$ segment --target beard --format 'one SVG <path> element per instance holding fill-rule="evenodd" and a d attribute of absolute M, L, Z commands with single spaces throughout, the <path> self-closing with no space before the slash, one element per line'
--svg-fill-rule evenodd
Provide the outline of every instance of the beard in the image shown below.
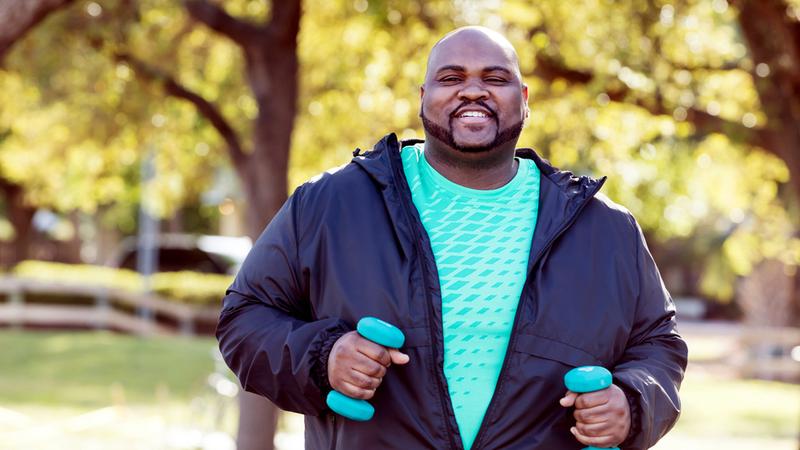
<path fill-rule="evenodd" d="M 421 110 L 420 115 L 426 135 L 433 137 L 459 152 L 468 153 L 476 153 L 487 152 L 496 148 L 510 141 L 518 139 L 522 131 L 524 124 L 523 119 L 507 128 L 501 130 L 497 115 L 493 114 L 496 124 L 496 132 L 494 138 L 490 143 L 483 145 L 461 145 L 456 142 L 452 130 L 452 122 L 455 117 L 451 117 L 448 122 L 448 129 L 428 119 Z"/>

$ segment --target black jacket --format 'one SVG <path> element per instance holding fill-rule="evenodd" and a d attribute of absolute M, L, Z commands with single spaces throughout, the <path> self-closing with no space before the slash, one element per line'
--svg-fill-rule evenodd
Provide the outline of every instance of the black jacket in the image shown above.
<path fill-rule="evenodd" d="M 462 449 L 443 371 L 441 294 L 434 257 L 404 176 L 397 138 L 392 134 L 383 138 L 373 149 L 334 172 L 327 172 L 297 188 L 255 244 L 225 298 L 217 333 L 222 354 L 246 390 L 268 397 L 280 408 L 305 414 L 307 449 Z M 564 393 L 563 376 L 572 366 L 601 365 L 610 369 L 632 404 L 633 426 L 624 450 L 643 449 L 653 445 L 676 422 L 680 409 L 678 390 L 686 366 L 687 347 L 676 331 L 673 305 L 645 243 L 642 232 L 628 211 L 597 194 L 603 182 L 556 170 L 530 150 L 518 150 L 518 157 L 533 159 L 541 171 L 540 204 L 525 283 L 500 377 L 473 449 L 582 449 L 568 430 L 574 422 L 571 411 L 558 405 Z M 411 356 L 408 365 L 391 367 L 371 402 L 377 411 L 369 422 L 350 421 L 327 411 L 324 398 L 330 388 L 327 379 L 327 358 L 334 341 L 368 314 L 397 325 L 407 335 L 403 351 Z"/>

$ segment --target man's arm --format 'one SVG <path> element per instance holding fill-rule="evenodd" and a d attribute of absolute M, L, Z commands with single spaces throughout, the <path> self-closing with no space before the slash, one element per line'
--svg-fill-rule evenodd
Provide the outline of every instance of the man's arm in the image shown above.
<path fill-rule="evenodd" d="M 318 415 L 325 409 L 324 394 L 330 389 L 327 376 L 327 361 L 331 348 L 337 339 L 350 330 L 346 323 L 336 318 L 313 320 L 308 295 L 307 280 L 299 268 L 298 253 L 298 207 L 302 193 L 301 188 L 289 198 L 258 239 L 225 297 L 216 334 L 224 360 L 237 376 L 245 390 L 267 397 L 280 408 L 304 414 Z"/>
<path fill-rule="evenodd" d="M 641 229 L 631 216 L 636 231 L 639 290 L 636 302 L 633 328 L 624 354 L 613 369 L 614 382 L 624 389 L 630 404 L 632 421 L 630 434 L 621 447 L 627 450 L 647 449 L 655 444 L 675 423 L 680 412 L 680 403 L 678 390 L 686 369 L 688 350 L 686 344 L 678 334 L 676 328 L 674 304 L 662 281 L 654 261 L 648 249 Z"/>

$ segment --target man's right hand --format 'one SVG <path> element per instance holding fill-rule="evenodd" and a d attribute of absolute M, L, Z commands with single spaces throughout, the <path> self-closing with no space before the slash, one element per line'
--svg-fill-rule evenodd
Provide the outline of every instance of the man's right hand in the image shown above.
<path fill-rule="evenodd" d="M 409 361 L 409 356 L 396 349 L 389 349 L 364 338 L 356 331 L 351 331 L 340 337 L 334 344 L 328 357 L 328 376 L 331 387 L 341 393 L 351 398 L 368 400 L 374 396 L 376 390 L 381 383 L 387 369 L 392 363 L 403 365 Z"/>

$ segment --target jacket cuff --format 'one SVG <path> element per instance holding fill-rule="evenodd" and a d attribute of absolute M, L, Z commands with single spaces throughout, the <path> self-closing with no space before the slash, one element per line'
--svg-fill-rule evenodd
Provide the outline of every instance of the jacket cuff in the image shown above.
<path fill-rule="evenodd" d="M 319 338 L 320 344 L 316 352 L 312 365 L 311 374 L 312 380 L 323 393 L 325 394 L 332 389 L 329 382 L 328 375 L 328 359 L 333 346 L 340 337 L 350 331 L 345 325 L 341 324 L 335 328 L 323 331 Z"/>
<path fill-rule="evenodd" d="M 625 394 L 629 406 L 630 416 L 630 429 L 628 434 L 624 441 L 618 446 L 621 448 L 627 448 L 631 447 L 636 438 L 642 432 L 642 424 L 641 407 L 638 399 L 640 395 L 623 384 L 618 384 Z"/>

